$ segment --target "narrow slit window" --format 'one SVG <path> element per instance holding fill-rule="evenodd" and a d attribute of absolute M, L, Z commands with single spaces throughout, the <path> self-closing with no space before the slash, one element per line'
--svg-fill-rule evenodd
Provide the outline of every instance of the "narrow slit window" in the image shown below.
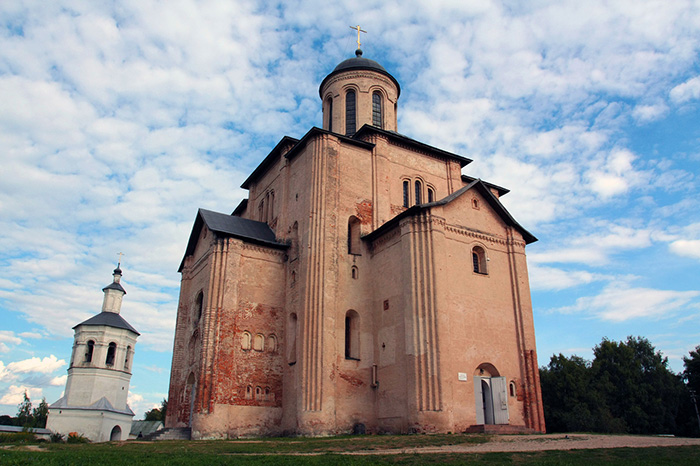
<path fill-rule="evenodd" d="M 327 100 L 327 108 L 326 106 L 327 114 L 327 130 L 332 132 L 333 130 L 333 101 L 331 97 L 330 96 Z"/>
<path fill-rule="evenodd" d="M 348 254 L 359 255 L 361 254 L 361 241 L 360 237 L 361 231 L 361 223 L 359 219 L 354 216 L 350 216 L 348 223 Z"/>
<path fill-rule="evenodd" d="M 435 198 L 434 194 L 434 190 L 432 188 L 428 188 L 428 201 L 429 203 L 434 202 Z"/>
<path fill-rule="evenodd" d="M 422 203 L 422 185 L 420 181 L 415 181 L 415 194 L 414 205 L 418 205 Z"/>
<path fill-rule="evenodd" d="M 124 368 L 125 370 L 129 370 L 129 366 L 131 354 L 132 350 L 131 351 L 131 346 L 127 346 L 125 359 L 124 364 Z"/>
<path fill-rule="evenodd" d="M 373 125 L 377 127 L 382 128 L 382 98 L 379 92 L 374 92 L 372 98 L 372 117 Z"/>
<path fill-rule="evenodd" d="M 356 132 L 356 95 L 354 91 L 348 91 L 346 95 L 346 135 L 351 136 Z"/>
<path fill-rule="evenodd" d="M 407 181 L 403 181 L 403 206 L 407 208 L 410 206 L 409 191 L 409 181 L 405 180 Z"/>
<path fill-rule="evenodd" d="M 353 310 L 349 310 L 346 314 L 345 323 L 345 358 L 350 359 L 359 360 L 360 353 L 359 350 L 359 316 L 357 312 Z"/>
<path fill-rule="evenodd" d="M 204 292 L 200 291 L 197 296 L 195 302 L 195 317 L 194 315 L 195 321 L 194 319 L 195 324 L 197 324 L 201 318 L 203 310 L 203 293 Z"/>

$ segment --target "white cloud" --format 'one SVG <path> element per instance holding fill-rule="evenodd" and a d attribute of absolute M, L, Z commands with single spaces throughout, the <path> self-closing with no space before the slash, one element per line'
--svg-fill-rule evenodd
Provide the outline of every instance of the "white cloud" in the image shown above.
<path fill-rule="evenodd" d="M 23 386 L 11 385 L 5 391 L 0 399 L 0 405 L 19 405 L 24 399 L 24 394 L 26 393 L 32 401 L 40 399 L 44 391 L 40 388 Z"/>
<path fill-rule="evenodd" d="M 668 111 L 668 107 L 664 104 L 658 104 L 654 105 L 639 105 L 635 106 L 632 112 L 632 116 L 638 121 L 642 123 L 646 123 L 654 121 L 659 119 L 665 115 Z"/>
<path fill-rule="evenodd" d="M 669 243 L 669 249 L 674 253 L 681 256 L 692 257 L 690 258 L 700 259 L 700 240 L 677 240 Z"/>
<path fill-rule="evenodd" d="M 582 313 L 605 321 L 620 322 L 635 319 L 640 319 L 644 318 L 657 320 L 672 317 L 678 311 L 700 295 L 700 291 L 682 291 L 662 290 L 646 288 L 633 288 L 624 283 L 610 283 L 598 296 L 582 297 L 577 299 L 575 305 L 562 307 L 554 310 L 563 313 Z"/>
<path fill-rule="evenodd" d="M 14 331 L 0 330 L 0 342 L 2 342 L 14 344 L 19 344 L 22 342 L 21 338 L 15 336 Z"/>
<path fill-rule="evenodd" d="M 669 94 L 672 100 L 677 103 L 683 103 L 692 100 L 700 99 L 700 76 L 696 76 L 674 87 Z"/>
<path fill-rule="evenodd" d="M 65 386 L 67 379 L 67 374 L 65 375 L 59 376 L 52 378 L 50 382 L 48 383 L 52 386 L 58 386 L 62 387 Z"/>
<path fill-rule="evenodd" d="M 585 271 L 577 270 L 570 271 L 551 267 L 545 267 L 537 265 L 529 266 L 530 285 L 533 290 L 561 290 L 574 287 L 581 285 L 604 280 L 610 280 L 614 277 L 607 275 Z"/>
<path fill-rule="evenodd" d="M 45 374 L 49 374 L 59 369 L 67 364 L 63 359 L 58 359 L 55 355 L 51 355 L 42 359 L 37 357 L 9 363 L 5 366 L 0 360 L 0 381 L 6 381 L 15 380 L 19 374 L 27 374 L 32 373 Z"/>

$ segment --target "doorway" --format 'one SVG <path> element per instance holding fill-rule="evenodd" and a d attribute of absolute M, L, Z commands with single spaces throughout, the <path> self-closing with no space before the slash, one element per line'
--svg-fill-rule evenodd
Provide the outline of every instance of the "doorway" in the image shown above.
<path fill-rule="evenodd" d="M 112 430 L 110 436 L 110 441 L 120 441 L 121 439 L 121 431 L 122 433 L 120 426 L 116 425 Z"/>
<path fill-rule="evenodd" d="M 476 411 L 476 419 L 478 425 L 485 424 L 509 424 L 509 418 L 506 377 L 490 377 L 474 376 Z"/>

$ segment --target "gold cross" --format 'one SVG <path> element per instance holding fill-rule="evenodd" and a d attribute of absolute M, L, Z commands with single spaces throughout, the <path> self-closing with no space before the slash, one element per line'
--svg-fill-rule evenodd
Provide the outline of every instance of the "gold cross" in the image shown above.
<path fill-rule="evenodd" d="M 118 253 L 119 259 L 118 266 L 120 266 L 121 262 L 121 260 L 122 256 L 126 255 L 120 252 Z"/>
<path fill-rule="evenodd" d="M 350 28 L 357 31 L 357 42 L 358 48 L 359 50 L 361 45 L 360 38 L 360 34 L 361 32 L 366 33 L 367 31 L 362 30 L 359 24 L 356 26 L 350 26 Z"/>

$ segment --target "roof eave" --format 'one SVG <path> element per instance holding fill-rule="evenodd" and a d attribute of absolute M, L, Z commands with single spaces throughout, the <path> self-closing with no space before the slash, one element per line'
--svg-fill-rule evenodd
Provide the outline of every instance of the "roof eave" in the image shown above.
<path fill-rule="evenodd" d="M 460 167 L 462 168 L 472 162 L 472 159 L 467 158 L 429 145 L 406 136 L 397 132 L 385 130 L 369 124 L 364 124 L 353 136 L 354 139 L 362 136 L 366 133 L 371 133 L 373 132 L 381 134 L 391 139 L 403 142 L 403 143 L 421 150 L 432 154 L 436 156 L 443 157 L 457 161 L 460 163 Z"/>

